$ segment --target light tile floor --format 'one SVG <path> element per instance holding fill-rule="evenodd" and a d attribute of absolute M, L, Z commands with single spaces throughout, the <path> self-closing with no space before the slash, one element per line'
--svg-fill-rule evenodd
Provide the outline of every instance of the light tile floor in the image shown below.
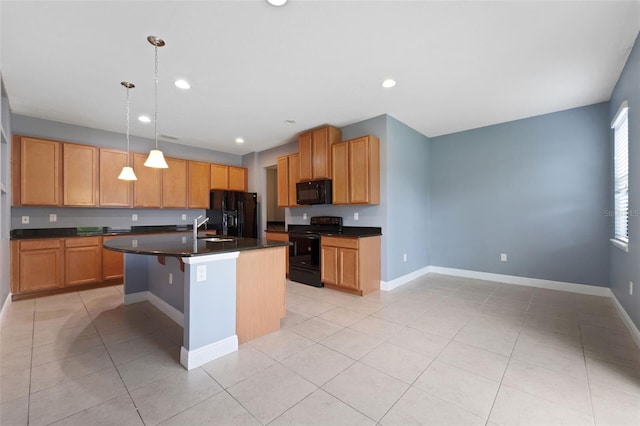
<path fill-rule="evenodd" d="M 378 292 L 363 298 L 287 282 L 287 316 L 280 330 L 241 346 L 239 351 L 188 372 L 178 362 L 183 331 L 148 302 L 123 307 L 121 286 L 79 292 L 11 303 L 1 333 L 0 360 L 0 425 L 8 425 L 293 425 L 396 425 L 415 424 L 454 425 L 640 425 L 640 352 L 608 298 L 430 274 L 390 292 Z"/>

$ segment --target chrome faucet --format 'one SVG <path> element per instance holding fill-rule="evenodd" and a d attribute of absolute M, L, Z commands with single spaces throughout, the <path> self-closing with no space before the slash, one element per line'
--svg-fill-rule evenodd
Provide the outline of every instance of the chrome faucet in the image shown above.
<path fill-rule="evenodd" d="M 209 219 L 207 216 L 202 222 L 198 223 L 198 220 L 204 216 L 201 215 L 194 219 L 193 230 L 193 236 L 194 240 L 197 239 L 197 235 L 199 227 L 200 227 L 209 221 Z"/>

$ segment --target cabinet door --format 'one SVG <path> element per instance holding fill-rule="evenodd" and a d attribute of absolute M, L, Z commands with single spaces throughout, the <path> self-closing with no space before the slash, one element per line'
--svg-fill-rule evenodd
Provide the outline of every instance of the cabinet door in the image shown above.
<path fill-rule="evenodd" d="M 100 242 L 102 237 L 81 237 L 77 238 L 70 238 L 65 240 L 65 286 L 81 285 L 93 283 L 102 281 L 102 248 Z"/>
<path fill-rule="evenodd" d="M 198 162 L 194 161 L 188 161 L 188 192 L 189 190 L 188 205 L 189 208 L 209 209 L 210 177 L 210 167 L 209 163 Z"/>
<path fill-rule="evenodd" d="M 64 266 L 63 257 L 63 247 L 62 240 L 56 239 L 48 239 L 46 240 L 40 240 L 20 241 L 17 252 L 17 258 L 14 262 L 18 261 L 17 269 L 17 275 L 12 278 L 18 281 L 19 292 L 24 293 L 59 288 L 63 286 L 63 270 Z"/>
<path fill-rule="evenodd" d="M 369 145 L 367 137 L 354 139 L 349 141 L 349 188 L 350 202 L 355 204 L 358 203 L 369 203 Z"/>
<path fill-rule="evenodd" d="M 278 158 L 277 163 L 277 203 L 278 207 L 289 207 L 289 172 L 288 157 L 284 156 Z"/>
<path fill-rule="evenodd" d="M 299 165 L 298 176 L 300 180 L 311 180 L 313 177 L 313 132 L 307 132 L 299 136 Z"/>
<path fill-rule="evenodd" d="M 241 191 L 246 192 L 248 187 L 247 177 L 247 168 L 230 166 L 228 168 L 228 189 L 234 191 Z"/>
<path fill-rule="evenodd" d="M 132 201 L 132 182 L 118 179 L 118 177 L 123 167 L 127 165 L 127 152 L 101 148 L 99 151 L 99 163 L 100 167 L 99 176 L 99 202 L 100 206 L 109 207 L 131 207 Z"/>
<path fill-rule="evenodd" d="M 296 184 L 299 180 L 299 154 L 293 154 L 288 156 L 289 167 L 289 171 L 288 175 L 289 179 L 289 207 L 300 207 L 297 203 L 296 188 Z"/>
<path fill-rule="evenodd" d="M 134 153 L 134 169 L 137 176 L 138 180 L 134 182 L 134 207 L 146 208 L 147 207 L 160 208 L 162 204 L 162 169 L 146 167 L 144 165 L 147 155 L 139 153 Z"/>
<path fill-rule="evenodd" d="M 103 280 L 122 279 L 124 275 L 124 254 L 122 253 L 106 249 L 103 246 L 102 251 L 102 276 Z M 116 237 L 103 237 L 104 242 Z"/>
<path fill-rule="evenodd" d="M 68 206 L 97 206 L 98 194 L 98 173 L 99 167 L 98 163 L 99 155 L 98 147 L 67 143 L 63 143 L 63 205 Z"/>
<path fill-rule="evenodd" d="M 333 246 L 329 246 L 321 245 L 321 280 L 323 283 L 337 285 L 339 284 L 338 265 L 338 248 Z"/>
<path fill-rule="evenodd" d="M 312 171 L 312 179 L 331 179 L 331 143 L 329 137 L 329 127 L 324 127 L 313 131 L 313 136 Z"/>
<path fill-rule="evenodd" d="M 19 200 L 14 200 L 15 205 L 54 206 L 61 204 L 61 143 L 53 141 L 29 138 L 17 138 L 18 143 L 14 144 L 14 151 L 19 158 L 15 164 L 19 164 L 19 168 L 15 171 L 20 173 L 15 180 L 15 185 L 20 185 L 16 192 L 20 194 Z"/>
<path fill-rule="evenodd" d="M 349 173 L 348 148 L 348 142 L 343 142 L 332 145 L 332 204 L 349 204 L 349 181 L 348 177 Z"/>
<path fill-rule="evenodd" d="M 224 165 L 215 164 L 211 164 L 211 184 L 210 189 L 217 189 L 228 190 L 229 183 L 228 180 L 228 166 Z"/>
<path fill-rule="evenodd" d="M 187 160 L 172 158 L 165 158 L 169 167 L 166 169 L 162 169 L 162 206 L 166 208 L 187 208 L 187 181 L 188 177 L 187 166 Z"/>
<path fill-rule="evenodd" d="M 353 289 L 359 289 L 358 262 L 358 249 L 342 248 L 338 248 L 338 285 Z"/>
<path fill-rule="evenodd" d="M 287 233 L 267 232 L 265 234 L 266 239 L 269 240 L 288 242 L 289 240 L 289 236 Z M 286 258 L 285 262 L 286 268 L 286 274 L 288 277 L 289 273 L 289 247 L 286 247 L 286 254 L 285 258 Z"/>

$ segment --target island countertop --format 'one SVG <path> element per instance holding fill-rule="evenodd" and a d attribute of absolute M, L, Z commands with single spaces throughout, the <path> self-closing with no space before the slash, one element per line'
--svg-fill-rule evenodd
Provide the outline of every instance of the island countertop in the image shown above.
<path fill-rule="evenodd" d="M 166 233 L 158 234 L 117 237 L 103 243 L 104 248 L 119 252 L 160 256 L 183 257 L 198 256 L 275 247 L 288 246 L 289 242 L 273 241 L 264 238 L 258 239 L 223 236 L 213 236 L 200 233 L 195 243 L 191 233 Z"/>

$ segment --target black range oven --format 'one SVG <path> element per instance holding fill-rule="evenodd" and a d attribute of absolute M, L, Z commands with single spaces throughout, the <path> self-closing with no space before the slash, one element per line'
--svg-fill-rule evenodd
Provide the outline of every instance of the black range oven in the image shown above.
<path fill-rule="evenodd" d="M 342 218 L 330 216 L 311 217 L 310 225 L 289 225 L 289 240 L 292 244 L 289 248 L 289 276 L 290 280 L 318 287 L 322 287 L 320 265 L 321 260 L 320 243 L 320 236 L 324 233 L 332 233 L 341 232 L 342 228 Z"/>

